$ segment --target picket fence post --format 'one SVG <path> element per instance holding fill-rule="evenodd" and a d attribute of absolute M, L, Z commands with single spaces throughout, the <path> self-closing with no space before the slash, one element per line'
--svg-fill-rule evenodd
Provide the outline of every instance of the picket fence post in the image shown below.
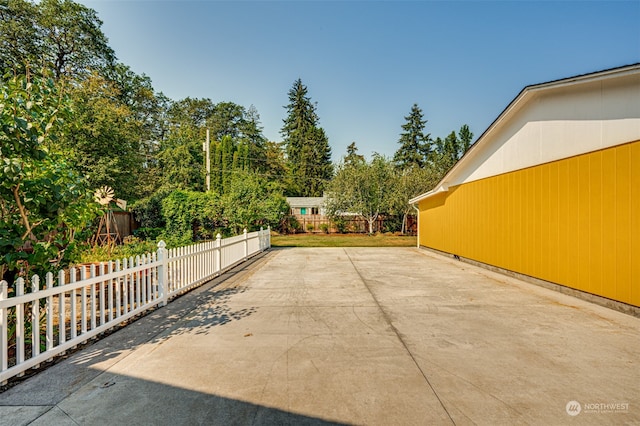
<path fill-rule="evenodd" d="M 248 256 L 248 232 L 246 228 L 243 231 L 243 235 L 244 243 L 243 241 L 244 249 L 244 255 L 243 260 L 247 260 Z"/>
<path fill-rule="evenodd" d="M 220 233 L 219 232 L 216 236 L 216 248 L 215 269 L 216 273 L 220 273 L 221 272 L 222 258 L 222 237 Z"/>
<path fill-rule="evenodd" d="M 8 353 L 7 330 L 8 326 L 7 319 L 7 308 L 0 308 L 0 371 L 5 371 L 8 366 Z M 3 280 L 0 283 L 0 300 L 4 300 L 8 298 L 8 282 Z M 3 386 L 7 381 L 0 382 Z"/>
<path fill-rule="evenodd" d="M 16 363 L 18 364 L 24 362 L 25 356 L 25 338 L 24 334 L 25 330 L 24 319 L 25 319 L 24 312 L 24 303 L 19 303 L 15 305 L 15 343 Z M 21 296 L 25 294 L 25 279 L 21 277 L 16 279 L 15 286 L 16 296 Z"/>
<path fill-rule="evenodd" d="M 40 309 L 39 300 L 33 302 L 32 305 L 31 319 L 32 325 L 32 356 L 34 357 L 40 355 Z M 37 275 L 33 275 L 31 283 L 32 285 L 32 293 L 37 293 L 40 289 L 40 277 Z M 34 367 L 38 368 L 39 364 Z"/>
<path fill-rule="evenodd" d="M 158 267 L 158 281 L 159 297 L 162 301 L 160 306 L 166 306 L 168 299 L 168 259 L 166 247 L 166 243 L 161 240 L 158 244 L 158 261 L 161 263 Z"/>
<path fill-rule="evenodd" d="M 271 236 L 271 230 L 269 225 L 267 228 L 267 232 L 266 237 L 267 241 L 266 248 L 269 249 L 271 248 L 271 240 L 270 242 Z"/>

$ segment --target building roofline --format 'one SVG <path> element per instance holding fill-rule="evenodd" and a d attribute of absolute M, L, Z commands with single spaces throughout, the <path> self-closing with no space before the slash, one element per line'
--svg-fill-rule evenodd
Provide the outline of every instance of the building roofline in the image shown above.
<path fill-rule="evenodd" d="M 627 65 L 590 73 L 559 79 L 537 84 L 525 86 L 518 94 L 505 108 L 498 116 L 476 140 L 471 146 L 469 150 L 461 157 L 435 186 L 432 190 L 411 199 L 408 203 L 415 204 L 438 193 L 448 191 L 448 183 L 452 177 L 460 168 L 464 166 L 469 158 L 481 149 L 485 144 L 483 143 L 494 130 L 507 118 L 521 106 L 525 104 L 528 98 L 542 91 L 561 88 L 562 87 L 615 77 L 626 74 L 631 74 L 640 72 L 640 63 L 636 63 Z"/>

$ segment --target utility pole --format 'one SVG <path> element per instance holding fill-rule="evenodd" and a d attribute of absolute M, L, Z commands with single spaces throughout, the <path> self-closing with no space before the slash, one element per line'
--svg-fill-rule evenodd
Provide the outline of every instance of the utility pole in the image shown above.
<path fill-rule="evenodd" d="M 206 168 L 206 190 L 210 192 L 210 136 L 209 129 L 206 129 L 206 142 L 203 143 L 203 150 L 205 154 Z"/>

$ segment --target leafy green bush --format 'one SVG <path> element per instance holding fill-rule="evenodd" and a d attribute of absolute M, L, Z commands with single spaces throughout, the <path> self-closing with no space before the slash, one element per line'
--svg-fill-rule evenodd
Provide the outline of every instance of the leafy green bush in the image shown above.
<path fill-rule="evenodd" d="M 294 234 L 302 230 L 302 226 L 296 218 L 295 216 L 290 215 L 285 217 L 280 226 L 277 228 L 281 234 L 282 233 L 287 234 L 292 233 Z"/>
<path fill-rule="evenodd" d="M 249 231 L 254 231 L 266 226 L 278 227 L 282 219 L 289 211 L 289 206 L 279 187 L 255 174 L 248 172 L 238 172 L 233 175 L 228 189 L 223 196 L 224 215 L 230 232 L 234 234 L 240 234 L 245 228 Z"/>
<path fill-rule="evenodd" d="M 164 240 L 168 244 L 174 246 L 187 245 L 195 241 L 214 238 L 214 232 L 223 225 L 222 207 L 220 197 L 214 192 L 205 193 L 180 190 L 176 190 L 162 200 L 162 210 L 166 225 L 164 231 L 157 237 Z"/>
<path fill-rule="evenodd" d="M 164 228 L 138 228 L 133 231 L 133 235 L 138 238 L 142 240 L 152 240 L 150 241 L 156 240 L 159 235 L 163 232 Z"/>
<path fill-rule="evenodd" d="M 329 232 L 329 225 L 326 223 L 321 223 L 319 226 L 320 230 L 325 233 L 328 234 Z"/>
<path fill-rule="evenodd" d="M 80 264 L 106 261 L 134 257 L 157 251 L 157 243 L 153 241 L 143 241 L 135 237 L 130 236 L 125 238 L 124 244 L 120 245 L 109 244 L 105 245 L 96 245 L 84 244 L 78 247 L 74 252 L 72 263 L 76 265 Z"/>
<path fill-rule="evenodd" d="M 334 224 L 338 232 L 339 233 L 343 234 L 347 232 L 347 224 L 345 220 L 345 219 L 340 216 L 337 216 L 333 218 L 333 220 Z"/>
<path fill-rule="evenodd" d="M 133 214 L 135 219 L 140 225 L 141 228 L 147 228 L 151 229 L 156 228 L 164 228 L 166 222 L 162 210 L 162 200 L 168 196 L 169 192 L 163 190 L 159 190 L 151 196 L 135 202 L 131 208 Z"/>
<path fill-rule="evenodd" d="M 402 227 L 403 217 L 400 215 L 386 215 L 383 220 L 381 232 L 395 232 L 400 231 Z"/>
<path fill-rule="evenodd" d="M 26 277 L 47 272 L 65 266 L 69 260 L 69 255 L 81 232 L 88 227 L 99 211 L 99 206 L 93 199 L 93 195 L 83 179 L 65 159 L 65 155 L 55 150 L 55 142 L 63 135 L 66 128 L 65 120 L 72 118 L 69 99 L 58 88 L 53 80 L 34 76 L 4 76 L 0 83 L 0 209 L 0 278 L 12 282 L 18 274 Z"/>

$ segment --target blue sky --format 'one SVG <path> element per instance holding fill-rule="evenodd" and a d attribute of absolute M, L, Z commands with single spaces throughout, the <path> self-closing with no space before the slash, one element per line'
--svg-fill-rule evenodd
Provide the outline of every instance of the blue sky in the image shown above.
<path fill-rule="evenodd" d="M 78 0 L 98 12 L 105 33 L 120 62 L 151 78 L 154 88 L 174 100 L 190 97 L 257 107 L 266 138 L 279 141 L 288 92 L 297 78 L 301 78 L 317 108 L 321 125 L 327 133 L 335 162 L 346 153 L 346 146 L 355 141 L 360 153 L 369 157 L 374 151 L 390 157 L 396 151 L 401 127 L 415 102 L 421 107 L 427 120 L 426 131 L 441 138 L 467 123 L 477 138 L 525 86 L 640 62 L 640 1 L 449 1 L 232 1 L 186 1 Z"/>

